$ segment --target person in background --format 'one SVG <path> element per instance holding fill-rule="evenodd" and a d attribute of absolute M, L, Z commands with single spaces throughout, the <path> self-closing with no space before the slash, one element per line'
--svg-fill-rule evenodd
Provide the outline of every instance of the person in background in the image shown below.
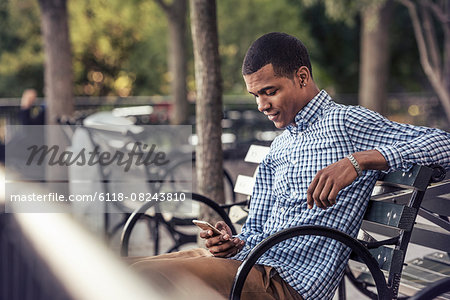
<path fill-rule="evenodd" d="M 34 105 L 36 101 L 37 97 L 37 93 L 35 89 L 26 89 L 22 95 L 19 114 L 20 123 L 23 125 L 45 125 L 45 105 Z"/>
<path fill-rule="evenodd" d="M 17 116 L 19 120 L 19 124 L 24 125 L 45 125 L 45 105 L 40 105 L 38 106 L 34 105 L 37 99 L 37 93 L 35 89 L 25 89 L 22 95 L 20 104 L 20 108 L 19 112 Z M 5 145 L 0 142 L 0 162 L 3 163 L 5 162 Z"/>

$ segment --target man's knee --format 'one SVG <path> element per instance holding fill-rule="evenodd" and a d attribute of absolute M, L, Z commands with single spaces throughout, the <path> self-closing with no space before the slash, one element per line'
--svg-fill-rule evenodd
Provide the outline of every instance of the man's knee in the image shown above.
<path fill-rule="evenodd" d="M 156 259 L 143 260 L 135 262 L 131 267 L 144 277 L 145 280 L 157 285 L 158 289 L 183 291 L 190 295 L 201 286 L 208 294 L 212 291 L 226 297 L 229 294 L 232 280 L 239 264 L 238 262 L 230 264 L 226 262 L 224 263 L 230 266 L 226 272 L 230 275 L 224 274 L 224 266 L 218 267 L 217 262 L 221 261 L 219 265 L 223 264 L 225 259 L 221 259 L 212 257 L 192 257 L 190 258 Z M 232 266 L 236 263 L 236 267 Z"/>

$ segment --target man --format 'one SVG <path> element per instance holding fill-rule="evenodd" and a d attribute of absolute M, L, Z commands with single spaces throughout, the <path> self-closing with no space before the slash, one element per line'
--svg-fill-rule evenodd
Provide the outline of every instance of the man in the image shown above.
<path fill-rule="evenodd" d="M 324 90 L 320 91 L 313 80 L 312 71 L 306 47 L 297 39 L 284 33 L 269 33 L 256 40 L 249 49 L 244 60 L 242 70 L 247 89 L 256 99 L 258 110 L 265 114 L 278 128 L 286 129 L 272 144 L 270 152 L 260 165 L 251 201 L 249 215 L 240 235 L 232 238 L 230 230 L 222 221 L 216 225 L 224 234 L 212 237 L 212 231 L 203 231 L 199 235 L 206 240 L 206 246 L 213 257 L 200 250 L 194 251 L 198 258 L 179 258 L 192 255 L 186 252 L 163 256 L 162 260 L 157 258 L 137 263 L 141 270 L 156 272 L 167 277 L 178 268 L 191 271 L 224 296 L 228 295 L 236 269 L 253 247 L 270 235 L 288 227 L 311 224 L 333 227 L 356 237 L 373 187 L 381 171 L 400 169 L 406 170 L 414 164 L 428 165 L 437 163 L 450 170 L 450 135 L 440 130 L 394 123 L 367 109 L 336 104 Z M 264 254 L 250 274 L 249 284 L 243 290 L 243 299 L 328 299 L 332 297 L 343 273 L 350 251 L 339 242 L 321 237 L 304 236 L 291 239 L 277 245 Z"/>

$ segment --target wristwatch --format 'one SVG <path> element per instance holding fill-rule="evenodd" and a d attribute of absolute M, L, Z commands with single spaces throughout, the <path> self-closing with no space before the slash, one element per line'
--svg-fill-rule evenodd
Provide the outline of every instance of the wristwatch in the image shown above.
<path fill-rule="evenodd" d="M 357 172 L 358 177 L 362 175 L 362 171 L 360 166 L 357 161 L 353 156 L 354 155 L 351 154 L 347 155 L 347 157 L 350 161 L 354 167 L 356 172 Z"/>

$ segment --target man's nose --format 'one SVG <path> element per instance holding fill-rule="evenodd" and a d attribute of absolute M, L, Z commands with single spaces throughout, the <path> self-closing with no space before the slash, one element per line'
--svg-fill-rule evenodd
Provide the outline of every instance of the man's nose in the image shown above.
<path fill-rule="evenodd" d="M 269 109 L 270 108 L 270 104 L 269 101 L 268 101 L 262 97 L 260 97 L 260 100 L 259 98 L 257 105 L 258 103 L 258 110 L 261 112 L 263 112 Z"/>

